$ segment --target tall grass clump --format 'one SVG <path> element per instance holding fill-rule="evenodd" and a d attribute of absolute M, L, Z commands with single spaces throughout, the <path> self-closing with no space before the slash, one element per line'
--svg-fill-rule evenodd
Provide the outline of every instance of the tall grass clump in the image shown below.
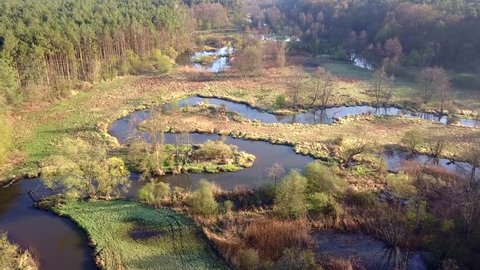
<path fill-rule="evenodd" d="M 249 224 L 245 231 L 245 240 L 253 249 L 257 250 L 261 259 L 273 261 L 277 260 L 282 257 L 284 250 L 288 248 L 305 248 L 311 245 L 311 238 L 309 234 L 310 228 L 309 224 L 303 220 L 295 221 L 285 221 L 273 219 L 255 221 Z"/>

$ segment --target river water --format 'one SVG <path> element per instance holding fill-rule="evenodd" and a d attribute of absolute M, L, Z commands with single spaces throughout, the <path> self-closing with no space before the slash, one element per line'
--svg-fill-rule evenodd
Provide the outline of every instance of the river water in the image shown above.
<path fill-rule="evenodd" d="M 348 116 L 370 114 L 381 116 L 401 116 L 411 118 L 417 118 L 439 122 L 443 124 L 448 124 L 448 118 L 445 116 L 440 116 L 430 113 L 409 111 L 393 107 L 382 107 L 378 108 L 370 106 L 341 106 L 304 112 L 291 115 L 277 115 L 260 110 L 241 103 L 233 102 L 222 99 L 216 98 L 190 97 L 182 100 L 178 103 L 182 106 L 186 104 L 192 105 L 203 102 L 207 102 L 213 105 L 220 105 L 225 106 L 228 110 L 236 112 L 245 118 L 253 120 L 258 120 L 267 123 L 292 123 L 315 124 L 331 124 L 336 120 Z M 459 119 L 458 125 L 469 127 L 480 127 L 480 122 L 473 119 Z"/>

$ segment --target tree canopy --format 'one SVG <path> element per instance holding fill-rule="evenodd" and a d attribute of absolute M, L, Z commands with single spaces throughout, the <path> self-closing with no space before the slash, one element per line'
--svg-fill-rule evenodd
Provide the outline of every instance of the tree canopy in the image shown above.
<path fill-rule="evenodd" d="M 7 93 L 7 99 L 14 97 L 15 86 L 19 86 L 23 94 L 33 86 L 44 95 L 59 96 L 66 85 L 79 81 L 94 81 L 129 73 L 132 55 L 152 61 L 152 65 L 161 64 L 160 71 L 165 71 L 164 59 L 153 53 L 155 49 L 160 50 L 162 54 L 172 58 L 190 46 L 192 23 L 186 7 L 178 0 L 154 0 L 140 1 L 112 0 L 108 1 L 92 0 L 81 1 L 63 0 L 42 1 L 36 0 L 23 0 L 19 1 L 8 0 L 0 2 L 0 75 L 2 79 L 7 76 L 8 80 L 0 85 L 0 90 Z"/>
<path fill-rule="evenodd" d="M 381 64 L 385 58 L 392 63 L 400 62 L 407 65 L 423 67 L 436 65 L 463 71 L 479 71 L 477 64 L 480 59 L 480 33 L 477 29 L 480 22 L 480 5 L 479 1 L 436 0 L 426 1 L 410 0 L 406 1 L 402 0 L 383 1 L 379 0 L 360 1 L 338 0 L 319 1 L 315 0 L 278 0 L 278 4 L 264 9 L 260 15 L 253 16 L 253 24 L 260 25 L 267 24 L 269 30 L 300 37 L 301 41 L 292 45 L 317 54 L 327 54 L 345 58 L 360 56 L 367 58 L 369 62 Z"/>

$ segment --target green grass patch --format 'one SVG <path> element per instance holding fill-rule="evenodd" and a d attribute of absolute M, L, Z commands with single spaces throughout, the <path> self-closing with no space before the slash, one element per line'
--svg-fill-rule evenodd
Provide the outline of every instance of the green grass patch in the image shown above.
<path fill-rule="evenodd" d="M 198 227 L 187 217 L 168 209 L 154 209 L 140 204 L 135 201 L 113 201 L 69 202 L 53 208 L 58 214 L 68 216 L 87 232 L 91 239 L 95 244 L 95 249 L 106 269 L 228 269 L 228 267 L 218 255 L 212 249 Z"/>

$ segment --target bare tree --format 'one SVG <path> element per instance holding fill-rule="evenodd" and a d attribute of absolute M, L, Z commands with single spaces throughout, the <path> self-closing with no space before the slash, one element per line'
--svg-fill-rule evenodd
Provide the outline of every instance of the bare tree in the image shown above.
<path fill-rule="evenodd" d="M 212 29 L 216 29 L 226 27 L 230 24 L 228 17 L 228 12 L 226 8 L 219 3 L 203 3 L 201 4 L 195 5 L 192 7 L 193 13 L 198 25 L 203 29 L 207 30 Z"/>
<path fill-rule="evenodd" d="M 164 175 L 163 167 L 163 163 L 165 159 L 165 126 L 163 120 L 161 109 L 154 107 L 150 110 L 151 115 L 151 119 L 149 127 L 149 132 L 151 143 L 151 145 L 147 144 L 143 144 L 146 156 L 145 164 L 143 164 L 145 173 L 144 172 L 144 176 L 148 179 L 153 176 Z"/>
<path fill-rule="evenodd" d="M 432 179 L 433 178 L 429 176 L 428 172 L 431 167 L 433 167 L 437 170 L 444 171 L 443 169 L 437 166 L 431 165 L 426 165 L 420 162 L 406 162 L 403 167 L 403 171 L 411 178 L 412 182 L 415 187 L 415 191 L 411 197 L 410 200 L 414 207 L 415 211 L 415 230 L 417 233 L 420 232 L 421 219 L 420 218 L 420 212 L 422 205 L 427 199 L 429 192 L 433 189 L 434 185 Z"/>
<path fill-rule="evenodd" d="M 380 106 L 381 105 L 386 106 L 390 101 L 393 96 L 394 90 L 394 76 L 388 76 L 385 71 L 385 69 L 382 65 L 382 68 L 378 69 L 373 75 L 373 84 L 371 88 L 366 92 L 370 97 L 374 98 L 376 106 Z"/>
<path fill-rule="evenodd" d="M 332 96 L 334 90 L 333 85 L 334 76 L 323 68 L 318 68 L 314 74 L 315 85 L 314 85 L 311 97 L 312 100 L 309 106 L 313 106 L 319 99 L 322 107 L 326 107 L 329 101 Z"/>
<path fill-rule="evenodd" d="M 429 155 L 436 159 L 437 160 L 439 159 L 443 152 L 445 147 L 445 141 L 441 139 L 435 140 L 429 139 L 431 140 L 427 140 L 427 144 L 429 152 Z"/>
<path fill-rule="evenodd" d="M 384 45 L 384 50 L 383 48 L 384 55 L 387 62 L 393 65 L 397 65 L 400 60 L 402 53 L 403 49 L 401 44 L 398 38 L 396 37 L 387 40 Z"/>
<path fill-rule="evenodd" d="M 264 44 L 263 48 L 264 50 L 263 54 L 265 59 L 270 61 L 277 67 L 284 67 L 286 61 L 285 56 L 286 52 L 285 47 L 285 43 L 282 41 L 269 41 Z"/>
<path fill-rule="evenodd" d="M 295 108 L 299 106 L 301 92 L 303 89 L 305 76 L 303 71 L 301 67 L 293 67 L 291 70 L 291 74 L 287 80 L 287 83 L 288 91 L 292 104 Z"/>
<path fill-rule="evenodd" d="M 255 44 L 248 45 L 244 48 L 240 49 L 233 61 L 233 67 L 242 72 L 247 74 L 249 73 L 254 74 L 259 72 L 262 68 L 262 55 L 263 53 L 261 45 L 257 43 L 253 43 Z"/>
<path fill-rule="evenodd" d="M 480 146 L 476 145 L 469 150 L 465 153 L 464 157 L 468 162 L 471 166 L 470 171 L 465 172 L 466 177 L 466 181 L 462 181 L 463 183 L 462 192 L 461 196 L 459 196 L 461 208 L 461 212 L 464 219 L 464 232 L 467 239 L 468 240 L 471 232 L 475 226 L 478 220 L 478 216 L 480 211 L 480 182 L 477 176 L 476 169 L 480 167 Z"/>
<path fill-rule="evenodd" d="M 354 160 L 357 156 L 362 154 L 374 152 L 376 147 L 376 146 L 365 141 L 361 140 L 343 140 L 340 145 L 339 151 L 340 157 L 340 164 L 343 168 L 347 168 L 351 166 Z"/>
<path fill-rule="evenodd" d="M 388 205 L 386 208 L 382 207 L 377 210 L 371 224 L 369 224 L 370 230 L 376 234 L 385 244 L 383 252 L 379 258 L 377 267 L 380 269 L 404 269 L 408 260 L 408 252 L 402 252 L 402 247 L 404 248 L 408 246 L 408 236 L 409 234 L 406 216 L 401 209 L 401 200 L 395 200 L 394 204 Z"/>
<path fill-rule="evenodd" d="M 272 179 L 273 180 L 275 185 L 277 184 L 277 182 L 285 172 L 284 166 L 278 163 L 274 163 L 271 167 L 267 168 L 266 173 L 268 178 Z"/>
<path fill-rule="evenodd" d="M 451 88 L 450 82 L 448 76 L 446 72 L 443 68 L 437 67 L 428 67 L 423 69 L 420 73 L 417 78 L 417 82 L 419 86 L 422 91 L 422 99 L 425 104 L 431 101 L 436 94 L 440 101 L 440 112 L 443 113 L 445 102 L 447 101 L 449 92 Z"/>

